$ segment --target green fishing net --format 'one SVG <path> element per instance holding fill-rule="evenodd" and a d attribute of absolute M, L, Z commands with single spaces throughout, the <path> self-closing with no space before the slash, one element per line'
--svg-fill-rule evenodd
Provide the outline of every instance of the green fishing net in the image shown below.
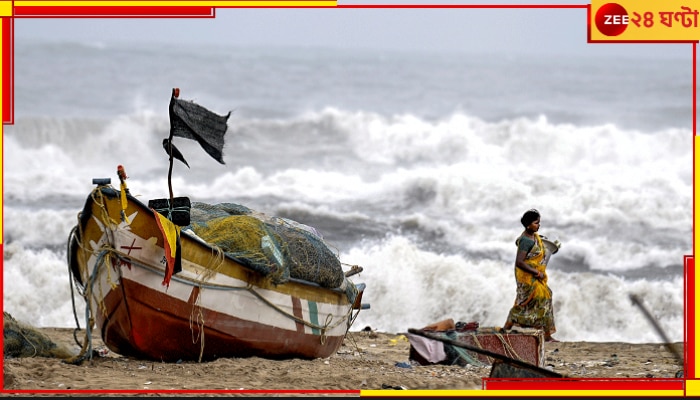
<path fill-rule="evenodd" d="M 75 356 L 65 346 L 57 344 L 50 338 L 35 328 L 27 324 L 18 321 L 5 311 L 3 315 L 4 329 L 4 337 L 3 341 L 4 353 L 4 358 L 37 357 L 44 357 L 66 359 Z"/>
<path fill-rule="evenodd" d="M 290 277 L 315 283 L 323 287 L 332 288 L 340 287 L 344 280 L 344 273 L 339 260 L 313 228 L 285 218 L 267 216 L 256 212 L 244 206 L 233 203 L 208 204 L 194 201 L 191 206 L 191 224 L 182 230 L 190 229 L 199 237 L 208 243 L 218 246 L 230 257 L 270 278 L 277 284 L 287 282 Z"/>

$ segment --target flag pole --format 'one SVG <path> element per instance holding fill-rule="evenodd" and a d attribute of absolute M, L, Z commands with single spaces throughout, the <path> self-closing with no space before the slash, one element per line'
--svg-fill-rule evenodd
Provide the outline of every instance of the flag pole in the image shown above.
<path fill-rule="evenodd" d="M 171 100 L 169 105 L 170 127 L 168 142 L 169 165 L 168 176 L 168 183 L 170 199 L 169 208 L 172 212 L 174 197 L 171 180 L 173 168 L 173 151 L 172 147 L 173 133 L 173 125 L 172 123 L 174 111 L 173 112 L 174 103 L 174 99 L 179 97 L 179 88 L 173 88 L 172 93 Z"/>
<path fill-rule="evenodd" d="M 171 210 L 172 208 L 174 196 L 173 192 L 171 179 L 173 167 L 172 144 L 172 140 L 173 136 L 171 131 L 169 138 L 168 148 L 169 156 L 169 161 L 168 182 L 170 200 L 169 207 Z"/>

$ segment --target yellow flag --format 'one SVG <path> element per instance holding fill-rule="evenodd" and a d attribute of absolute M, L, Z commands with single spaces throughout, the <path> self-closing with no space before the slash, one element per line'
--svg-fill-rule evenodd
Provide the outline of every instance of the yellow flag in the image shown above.
<path fill-rule="evenodd" d="M 180 227 L 174 224 L 164 216 L 151 208 L 151 209 L 156 217 L 156 221 L 163 236 L 166 261 L 166 271 L 163 285 L 169 286 L 170 279 L 173 273 L 175 266 L 178 240 Z"/>

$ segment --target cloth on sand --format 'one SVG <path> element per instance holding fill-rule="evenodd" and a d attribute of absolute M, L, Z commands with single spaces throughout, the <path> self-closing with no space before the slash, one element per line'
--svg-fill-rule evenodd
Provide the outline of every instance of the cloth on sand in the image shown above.
<path fill-rule="evenodd" d="M 431 363 L 439 363 L 447 358 L 443 342 L 426 338 L 418 335 L 407 333 L 407 336 L 412 346 L 422 358 Z"/>

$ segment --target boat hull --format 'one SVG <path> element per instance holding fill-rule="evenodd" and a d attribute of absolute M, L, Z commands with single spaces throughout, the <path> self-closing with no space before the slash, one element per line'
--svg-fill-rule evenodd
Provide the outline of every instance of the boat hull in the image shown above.
<path fill-rule="evenodd" d="M 311 282 L 293 280 L 277 285 L 270 279 L 224 255 L 222 251 L 184 233 L 180 237 L 182 269 L 166 280 L 165 240 L 155 221 L 154 212 L 135 198 L 126 195 L 126 202 L 122 202 L 120 192 L 107 185 L 100 185 L 93 191 L 79 217 L 79 222 L 70 239 L 69 264 L 75 279 L 86 299 L 90 321 L 99 330 L 102 340 L 109 349 L 121 355 L 170 362 L 193 360 L 203 361 L 222 357 L 309 358 L 325 358 L 337 352 L 360 307 L 355 306 L 361 298 L 363 285 L 356 286 L 346 278 L 341 288 L 328 289 Z"/>

